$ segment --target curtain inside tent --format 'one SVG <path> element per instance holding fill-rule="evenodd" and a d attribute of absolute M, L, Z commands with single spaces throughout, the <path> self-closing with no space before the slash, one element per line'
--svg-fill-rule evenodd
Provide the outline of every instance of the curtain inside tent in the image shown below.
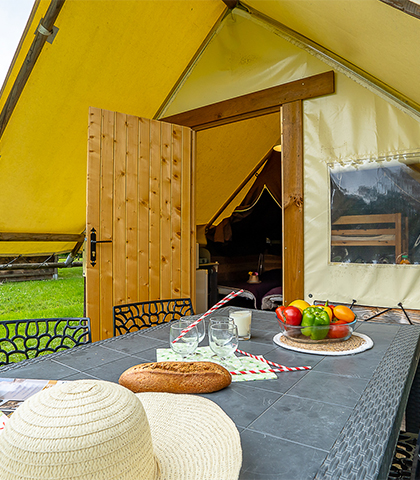
<path fill-rule="evenodd" d="M 274 242 L 279 255 L 281 254 L 281 229 L 282 225 L 281 208 L 281 153 L 273 150 L 263 168 L 240 205 L 236 207 L 231 216 L 222 220 L 217 226 L 210 227 L 206 235 L 209 249 L 213 252 L 220 255 L 242 255 L 263 253 Z"/>

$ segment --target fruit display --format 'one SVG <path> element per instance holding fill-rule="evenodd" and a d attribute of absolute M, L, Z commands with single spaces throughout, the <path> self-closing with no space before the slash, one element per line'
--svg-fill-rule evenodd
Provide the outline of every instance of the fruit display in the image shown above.
<path fill-rule="evenodd" d="M 276 314 L 282 333 L 296 341 L 306 343 L 324 343 L 342 341 L 347 340 L 352 334 L 356 321 L 356 315 L 350 308 L 344 305 L 330 305 L 328 301 L 323 304 L 311 305 L 307 302 L 303 300 L 295 300 L 287 306 L 281 306 L 276 309 Z"/>

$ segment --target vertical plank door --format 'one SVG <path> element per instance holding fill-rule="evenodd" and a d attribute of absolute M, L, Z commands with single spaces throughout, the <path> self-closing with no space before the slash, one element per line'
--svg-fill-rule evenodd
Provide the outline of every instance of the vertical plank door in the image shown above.
<path fill-rule="evenodd" d="M 89 114 L 88 163 L 87 180 L 87 244 L 86 293 L 86 314 L 91 318 L 93 341 L 113 336 L 112 306 L 119 304 L 160 299 L 190 297 L 195 303 L 195 245 L 194 190 L 194 134 L 190 128 L 90 107 Z M 96 258 L 91 260 L 91 233 L 96 233 Z"/>

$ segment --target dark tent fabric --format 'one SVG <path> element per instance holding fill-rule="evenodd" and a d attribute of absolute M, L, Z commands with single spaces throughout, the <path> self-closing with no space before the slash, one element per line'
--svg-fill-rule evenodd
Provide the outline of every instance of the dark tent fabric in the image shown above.
<path fill-rule="evenodd" d="M 231 216 L 223 220 L 219 225 L 209 228 L 206 235 L 208 241 L 218 243 L 224 243 L 232 241 L 233 237 L 233 225 L 241 222 L 255 212 L 255 209 L 258 203 L 267 203 L 265 210 L 269 208 L 268 204 L 273 205 L 274 204 L 277 211 L 281 212 L 281 153 L 273 150 L 265 165 L 240 205 L 236 207 Z M 271 221 L 276 222 L 275 217 Z"/>

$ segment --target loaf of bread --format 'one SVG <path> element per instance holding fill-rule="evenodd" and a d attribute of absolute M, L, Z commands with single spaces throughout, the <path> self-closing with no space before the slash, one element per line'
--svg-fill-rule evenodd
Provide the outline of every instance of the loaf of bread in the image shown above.
<path fill-rule="evenodd" d="M 119 379 L 119 384 L 129 389 L 135 393 L 144 392 L 190 393 L 211 393 L 222 389 L 231 384 L 231 374 L 223 367 L 215 363 L 209 362 L 187 362 L 165 361 L 166 362 L 147 363 L 136 365 L 123 372 Z"/>

